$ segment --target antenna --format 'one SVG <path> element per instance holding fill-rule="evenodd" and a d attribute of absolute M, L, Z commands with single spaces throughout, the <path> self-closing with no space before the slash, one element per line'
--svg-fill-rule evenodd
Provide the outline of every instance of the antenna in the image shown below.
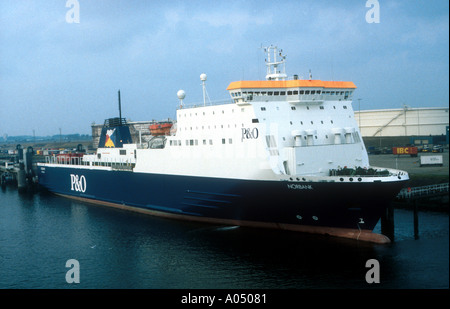
<path fill-rule="evenodd" d="M 183 99 L 184 99 L 186 95 L 184 90 L 180 90 L 177 92 L 177 96 L 180 101 L 180 108 L 184 107 L 183 106 Z"/>
<path fill-rule="evenodd" d="M 119 111 L 119 122 L 121 126 L 122 124 L 121 109 L 121 103 L 120 90 L 118 90 L 118 95 Z"/>
<path fill-rule="evenodd" d="M 207 79 L 207 75 L 204 73 L 203 72 L 200 76 L 200 78 L 202 82 L 203 96 L 203 102 L 205 107 L 206 105 L 206 97 L 208 97 L 208 101 L 211 103 L 208 95 L 206 89 L 206 83 L 205 83 Z"/>
<path fill-rule="evenodd" d="M 265 46 L 264 50 L 267 54 L 266 62 L 267 70 L 266 80 L 284 80 L 288 77 L 285 72 L 285 63 L 286 55 L 282 55 L 282 50 L 278 51 L 277 46 L 272 46 L 266 47 Z M 278 66 L 282 66 L 282 70 L 278 70 Z M 281 59 L 277 59 L 278 56 Z"/>

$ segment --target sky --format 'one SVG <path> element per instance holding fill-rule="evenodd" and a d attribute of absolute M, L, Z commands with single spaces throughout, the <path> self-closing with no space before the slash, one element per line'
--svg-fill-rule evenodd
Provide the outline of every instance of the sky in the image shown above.
<path fill-rule="evenodd" d="M 226 89 L 230 82 L 241 80 L 264 80 L 266 71 L 262 46 L 277 45 L 286 55 L 286 74 L 308 78 L 310 69 L 313 79 L 353 81 L 357 87 L 352 107 L 357 111 L 359 98 L 362 110 L 401 108 L 405 105 L 412 107 L 449 107 L 449 2 L 445 0 L 297 0 L 185 1 L 155 0 L 0 0 L 0 136 L 30 135 L 43 136 L 61 134 L 91 134 L 91 123 L 103 123 L 104 119 L 118 116 L 118 89 L 121 94 L 122 117 L 135 121 L 174 119 L 179 101 L 176 94 L 181 88 L 186 92 L 185 105 L 203 102 L 200 74 L 207 73 L 206 90 L 211 101 L 230 98 Z"/>

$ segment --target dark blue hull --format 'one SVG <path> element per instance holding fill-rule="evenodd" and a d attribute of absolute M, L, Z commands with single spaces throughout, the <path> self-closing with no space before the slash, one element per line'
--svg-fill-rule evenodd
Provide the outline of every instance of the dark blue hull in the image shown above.
<path fill-rule="evenodd" d="M 140 173 L 128 171 L 113 171 L 73 168 L 69 167 L 39 166 L 39 183 L 50 191 L 58 194 L 123 208 L 132 208 L 139 211 L 147 211 L 176 218 L 230 224 L 269 227 L 326 234 L 346 234 L 341 236 L 354 238 L 362 232 L 372 231 L 392 199 L 402 187 L 402 182 L 345 183 L 323 182 L 309 182 L 262 181 Z M 345 236 L 353 231 L 355 236 Z"/>

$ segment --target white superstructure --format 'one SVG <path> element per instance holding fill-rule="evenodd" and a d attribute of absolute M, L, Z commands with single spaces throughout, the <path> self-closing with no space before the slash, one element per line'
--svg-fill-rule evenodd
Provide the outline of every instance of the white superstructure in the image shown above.
<path fill-rule="evenodd" d="M 195 107 L 186 107 L 183 102 L 186 94 L 181 89 L 177 94 L 181 104 L 177 112 L 177 119 L 168 135 L 157 136 L 147 145 L 126 145 L 124 150 L 100 148 L 96 157 L 85 157 L 84 162 L 103 160 L 120 160 L 132 163 L 134 172 L 244 179 L 275 180 L 300 180 L 306 177 L 323 178 L 334 182 L 331 171 L 346 168 L 369 168 L 368 156 L 355 119 L 352 104 L 353 93 L 356 88 L 353 82 L 287 79 L 284 66 L 285 57 L 278 53 L 276 46 L 265 48 L 268 55 L 266 62 L 268 67 L 266 81 L 242 81 L 232 82 L 227 89 L 232 100 L 224 104 L 212 105 L 208 100 L 205 86 L 206 74 L 201 74 L 204 98 L 203 104 Z M 156 142 L 157 147 L 151 146 Z"/>

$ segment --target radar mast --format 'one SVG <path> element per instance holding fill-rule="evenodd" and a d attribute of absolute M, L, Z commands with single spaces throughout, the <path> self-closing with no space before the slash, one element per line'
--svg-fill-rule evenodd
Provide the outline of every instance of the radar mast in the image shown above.
<path fill-rule="evenodd" d="M 282 50 L 278 51 L 277 46 L 272 45 L 264 48 L 264 52 L 267 53 L 267 57 L 265 60 L 267 68 L 266 80 L 285 80 L 287 77 L 285 70 L 285 63 L 286 55 L 282 55 Z"/>

